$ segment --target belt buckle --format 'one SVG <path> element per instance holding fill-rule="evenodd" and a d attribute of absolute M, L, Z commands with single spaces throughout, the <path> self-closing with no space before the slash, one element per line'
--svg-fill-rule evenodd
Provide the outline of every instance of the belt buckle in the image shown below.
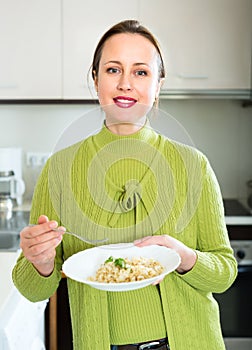
<path fill-rule="evenodd" d="M 153 341 L 153 342 L 146 343 L 139 346 L 138 349 L 139 350 L 149 349 L 151 346 L 159 345 L 161 343 L 157 341 Z"/>

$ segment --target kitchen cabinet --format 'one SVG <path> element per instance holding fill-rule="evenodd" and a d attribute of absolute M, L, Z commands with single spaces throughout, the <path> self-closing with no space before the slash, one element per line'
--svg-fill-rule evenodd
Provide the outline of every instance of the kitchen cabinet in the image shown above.
<path fill-rule="evenodd" d="M 0 24 L 0 99 L 44 99 L 51 98 L 56 99 L 61 97 L 61 0 L 56 0 L 52 1 L 48 0 L 11 0 L 7 1 L 1 1 Z"/>
<path fill-rule="evenodd" d="M 172 0 L 139 0 L 139 18 L 158 38 L 164 53 L 167 77 L 162 90 L 168 93 L 176 90 L 183 93 L 194 90 L 213 90 L 230 91 L 234 90 L 238 93 L 251 90 L 251 63 L 252 41 L 252 0 L 189 0 L 182 0 L 178 1 Z"/>
<path fill-rule="evenodd" d="M 134 0 L 128 0 L 121 12 L 121 5 L 115 0 L 111 0 L 108 2 L 99 1 L 67 0 L 63 0 L 63 78 L 63 99 L 92 99 L 96 98 L 96 93 L 93 87 L 93 81 L 91 76 L 88 72 L 92 62 L 92 56 L 99 39 L 106 30 L 114 24 L 122 20 L 137 17 L 138 1 Z M 88 81 L 88 76 L 90 77 Z"/>
<path fill-rule="evenodd" d="M 124 19 L 138 19 L 154 33 L 159 40 L 164 54 L 167 77 L 162 89 L 162 96 L 192 95 L 196 92 L 211 94 L 220 97 L 235 97 L 248 98 L 251 87 L 252 17 L 252 0 L 154 0 L 128 0 L 122 12 L 117 0 L 102 1 L 62 0 L 43 0 L 1 1 L 0 17 L 0 100 L 36 99 L 47 100 L 82 100 L 97 99 L 89 69 L 92 62 L 92 55 L 101 36 L 111 25 Z"/>

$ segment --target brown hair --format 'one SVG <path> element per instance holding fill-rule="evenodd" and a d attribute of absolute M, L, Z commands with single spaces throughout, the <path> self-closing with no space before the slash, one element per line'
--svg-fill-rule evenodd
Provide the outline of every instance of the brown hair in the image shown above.
<path fill-rule="evenodd" d="M 99 65 L 104 45 L 107 40 L 114 35 L 124 33 L 137 34 L 141 35 L 149 40 L 153 44 L 157 51 L 159 59 L 159 79 L 165 78 L 165 73 L 164 64 L 161 52 L 158 41 L 156 39 L 150 31 L 139 23 L 137 20 L 126 20 L 116 24 L 109 29 L 101 38 L 98 44 L 94 53 L 93 60 L 91 67 L 93 80 L 98 75 Z"/>

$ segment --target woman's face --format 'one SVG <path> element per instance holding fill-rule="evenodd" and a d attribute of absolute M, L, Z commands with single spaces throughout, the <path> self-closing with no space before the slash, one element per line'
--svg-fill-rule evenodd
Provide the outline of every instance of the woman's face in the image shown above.
<path fill-rule="evenodd" d="M 100 61 L 98 74 L 95 78 L 95 85 L 98 95 L 99 101 L 105 111 L 108 119 L 108 111 L 110 108 L 115 122 L 137 122 L 152 106 L 159 93 L 161 83 L 159 79 L 159 65 L 158 54 L 153 44 L 146 38 L 138 34 L 123 33 L 114 35 L 105 42 Z"/>

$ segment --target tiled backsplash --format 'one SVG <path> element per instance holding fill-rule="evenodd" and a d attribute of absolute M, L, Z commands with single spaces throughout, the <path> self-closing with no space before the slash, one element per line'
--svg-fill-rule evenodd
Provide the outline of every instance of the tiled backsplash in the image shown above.
<path fill-rule="evenodd" d="M 168 100 L 160 100 L 159 109 L 166 114 L 172 116 L 188 134 L 192 140 L 194 145 L 207 155 L 215 171 L 220 184 L 223 196 L 227 198 L 238 198 L 245 202 L 248 195 L 247 181 L 252 178 L 252 107 L 242 108 L 241 102 L 232 100 Z M 62 104 L 20 105 L 8 104 L 10 105 L 0 105 L 0 120 L 1 130 L 0 147 L 19 147 L 23 148 L 24 162 L 23 173 L 26 186 L 25 198 L 31 198 L 35 183 L 41 168 L 28 167 L 25 161 L 27 152 L 53 152 L 63 133 L 68 131 L 73 122 L 82 119 L 82 127 L 77 129 L 80 137 L 88 135 L 91 130 L 97 130 L 97 126 L 101 121 L 102 117 L 97 106 L 91 105 L 70 104 L 66 105 Z M 93 114 L 98 115 L 93 120 Z M 87 113 L 90 109 L 93 113 Z"/>

